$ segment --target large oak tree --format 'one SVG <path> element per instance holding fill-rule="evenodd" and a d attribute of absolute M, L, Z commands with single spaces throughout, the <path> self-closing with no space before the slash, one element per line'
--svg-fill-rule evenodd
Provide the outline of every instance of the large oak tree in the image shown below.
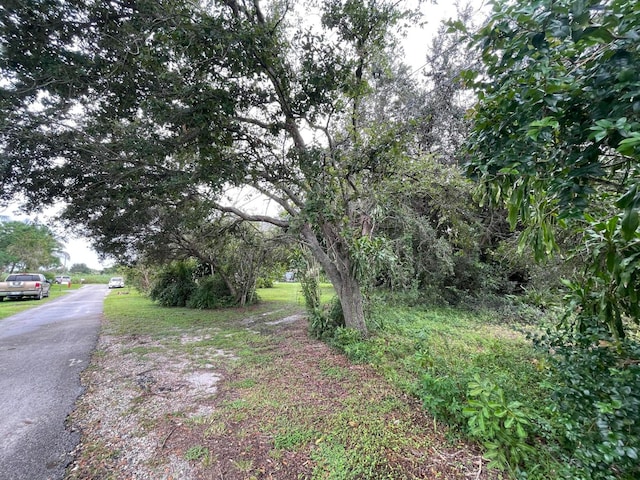
<path fill-rule="evenodd" d="M 415 14 L 398 2 L 383 0 L 331 0 L 324 2 L 271 1 L 219 0 L 198 3 L 181 0 L 62 1 L 57 0 L 7 1 L 0 9 L 0 104 L 3 114 L 0 125 L 2 195 L 6 200 L 16 192 L 30 192 L 31 207 L 40 207 L 46 200 L 70 199 L 64 217 L 98 239 L 115 238 L 127 229 L 152 228 L 164 206 L 177 207 L 198 198 L 215 208 L 251 221 L 268 222 L 297 235 L 310 248 L 337 290 L 347 325 L 366 333 L 361 286 L 357 277 L 359 257 L 352 250 L 372 235 L 370 214 L 378 181 L 393 173 L 397 174 L 406 158 L 406 140 L 415 134 L 415 117 L 407 116 L 403 103 L 407 97 L 387 88 L 402 70 L 394 61 L 397 52 L 392 33 Z M 282 208 L 278 216 L 249 213 L 219 201 L 227 187 L 249 185 Z"/>

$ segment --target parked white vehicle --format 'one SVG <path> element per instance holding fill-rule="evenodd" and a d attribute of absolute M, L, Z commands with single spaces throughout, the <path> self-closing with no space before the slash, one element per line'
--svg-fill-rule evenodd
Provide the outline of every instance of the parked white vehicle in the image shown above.
<path fill-rule="evenodd" d="M 125 285 L 123 277 L 113 277 L 109 280 L 108 287 L 109 289 L 114 288 L 123 288 Z"/>

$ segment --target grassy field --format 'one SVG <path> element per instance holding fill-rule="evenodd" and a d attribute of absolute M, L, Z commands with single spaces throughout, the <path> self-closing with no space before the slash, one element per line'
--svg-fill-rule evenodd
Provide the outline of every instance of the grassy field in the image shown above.
<path fill-rule="evenodd" d="M 349 330 L 340 330 L 330 344 L 346 354 L 346 358 L 297 332 L 276 327 L 280 320 L 305 311 L 299 283 L 281 284 L 259 291 L 261 303 L 249 307 L 209 311 L 159 307 L 136 293 L 112 292 L 105 301 L 105 333 L 120 338 L 129 346 L 120 352 L 123 361 L 130 356 L 140 369 L 162 352 L 162 358 L 181 358 L 194 368 L 213 368 L 224 373 L 225 382 L 218 394 L 214 413 L 194 416 L 186 411 L 174 415 L 187 418 L 181 454 L 208 475 L 223 466 L 226 457 L 236 462 L 225 470 L 225 478 L 259 478 L 266 468 L 276 478 L 346 479 L 371 478 L 511 478 L 514 462 L 526 465 L 528 478 L 554 478 L 554 460 L 540 441 L 544 421 L 537 412 L 543 412 L 548 393 L 542 386 L 544 360 L 537 357 L 525 336 L 499 318 L 451 309 L 425 309 L 374 305 L 370 321 L 375 333 L 365 341 Z M 477 450 L 468 440 L 487 441 L 487 436 L 472 435 L 468 427 L 470 388 L 475 384 L 494 406 L 501 402 L 509 414 L 522 419 L 524 438 L 505 430 L 503 413 L 485 418 L 508 433 L 498 438 L 501 466 L 511 463 L 511 472 L 476 470 Z M 246 444 L 245 452 L 221 452 L 221 443 L 245 442 L 249 435 L 262 440 Z M 270 462 L 280 465 L 298 463 L 306 467 L 294 472 L 274 469 Z M 142 422 L 168 428 L 165 420 L 145 417 Z M 330 285 L 323 285 L 323 301 L 328 301 L 334 293 Z M 434 455 L 448 461 L 432 463 Z"/>
<path fill-rule="evenodd" d="M 177 329 L 207 327 L 213 324 L 231 322 L 248 317 L 255 316 L 264 321 L 273 320 L 294 312 L 299 312 L 304 306 L 299 284 L 295 283 L 283 284 L 276 283 L 275 288 L 259 289 L 260 303 L 243 308 L 230 308 L 215 310 L 202 310 L 183 308 L 175 308 L 167 309 L 152 302 L 146 297 L 139 295 L 133 289 L 131 295 L 117 295 L 120 291 L 113 291 L 114 295 L 110 295 L 105 303 L 105 313 L 110 318 L 109 327 L 109 333 L 122 334 L 127 333 L 131 334 L 150 335 L 157 337 L 175 334 Z M 323 288 L 326 297 L 331 296 L 332 287 L 326 284 Z"/>

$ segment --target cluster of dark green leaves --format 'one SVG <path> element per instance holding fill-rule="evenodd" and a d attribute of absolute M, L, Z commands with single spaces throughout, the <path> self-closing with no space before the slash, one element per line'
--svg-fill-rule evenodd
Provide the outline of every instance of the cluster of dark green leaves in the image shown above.
<path fill-rule="evenodd" d="M 501 217 L 503 210 L 479 207 L 474 196 L 474 186 L 455 165 L 447 165 L 432 157 L 421 157 L 405 164 L 401 173 L 389 176 L 376 193 L 378 205 L 371 213 L 378 237 L 375 255 L 368 253 L 353 258 L 363 258 L 363 269 L 367 272 L 369 280 L 392 291 L 408 293 L 414 288 L 426 303 L 457 303 L 467 298 L 499 293 L 512 293 L 508 278 L 513 271 L 520 268 L 508 264 L 517 256 L 511 251 L 506 262 L 495 253 L 513 235 Z M 374 240 L 363 244 L 362 247 L 373 247 Z M 528 270 L 528 265 L 520 270 Z"/>
<path fill-rule="evenodd" d="M 193 263 L 181 262 L 174 262 L 169 265 L 165 266 L 158 275 L 150 292 L 150 298 L 157 302 L 161 305 L 167 307 L 186 307 L 189 299 L 196 289 L 196 284 L 194 280 L 194 267 Z"/>
<path fill-rule="evenodd" d="M 550 333 L 540 344 L 550 354 L 554 372 L 551 384 L 554 400 L 550 407 L 553 431 L 565 441 L 559 455 L 566 459 L 563 477 L 591 479 L 637 478 L 638 412 L 638 347 L 633 341 L 624 339 L 630 321 L 640 320 L 638 261 L 640 254 L 638 225 L 640 161 L 640 9 L 636 1 L 560 0 L 532 0 L 517 2 L 495 0 L 493 16 L 475 38 L 486 69 L 480 74 L 466 76 L 478 88 L 479 102 L 475 111 L 476 128 L 469 141 L 469 173 L 484 184 L 488 200 L 506 205 L 511 226 L 523 225 L 522 246 L 530 246 L 540 258 L 557 249 L 556 233 L 561 230 L 577 239 L 571 254 L 585 265 L 580 275 L 567 282 L 569 292 L 565 318 L 573 328 Z"/>
<path fill-rule="evenodd" d="M 205 309 L 213 309 L 234 306 L 238 303 L 219 274 L 198 279 L 196 290 L 189 297 L 187 304 L 188 308 Z"/>
<path fill-rule="evenodd" d="M 598 192 L 600 186 L 610 186 L 616 192 L 634 184 L 633 177 L 640 152 L 640 82 L 640 74 L 635 67 L 640 58 L 640 15 L 635 2 L 627 0 L 608 2 L 594 0 L 572 1 L 533 0 L 525 2 L 494 1 L 494 14 L 478 34 L 477 40 L 481 49 L 486 70 L 476 83 L 480 101 L 475 113 L 476 127 L 469 144 L 473 156 L 469 171 L 476 177 L 492 180 L 493 193 L 510 199 L 514 209 L 524 219 L 530 217 L 534 199 L 529 197 L 540 188 L 551 198 L 549 206 L 556 206 L 565 215 L 580 213 L 589 205 L 589 197 Z"/>
<path fill-rule="evenodd" d="M 321 271 L 319 266 L 308 251 L 301 249 L 295 249 L 291 255 L 290 264 L 300 282 L 301 289 L 308 315 L 309 325 L 309 333 L 317 339 L 330 340 L 335 334 L 337 329 L 345 326 L 345 321 L 340 300 L 336 295 L 327 306 L 321 304 Z"/>
<path fill-rule="evenodd" d="M 463 413 L 468 419 L 468 423 L 471 436 L 479 439 L 486 448 L 485 457 L 491 460 L 489 466 L 509 470 L 515 473 L 527 462 L 534 452 L 534 447 L 527 443 L 531 423 L 530 416 L 522 403 L 515 401 L 507 401 L 501 388 L 487 380 L 475 375 L 473 381 L 468 384 L 468 400 L 466 405 L 463 409 Z"/>
<path fill-rule="evenodd" d="M 599 291 L 599 303 L 592 302 L 585 310 L 598 307 L 591 319 L 613 326 L 612 331 L 623 334 L 620 317 L 638 318 L 636 260 L 639 195 L 636 184 L 640 174 L 640 56 L 640 12 L 635 1 L 619 0 L 604 2 L 597 0 L 534 0 L 515 2 L 495 1 L 492 17 L 475 38 L 486 68 L 482 73 L 466 75 L 477 87 L 479 102 L 474 113 L 476 124 L 468 143 L 470 155 L 469 174 L 484 183 L 489 200 L 507 203 L 511 226 L 523 223 L 522 245 L 531 245 L 539 258 L 557 249 L 555 231 L 559 226 L 577 232 L 588 232 L 590 249 L 580 248 L 579 254 L 586 258 L 588 267 L 584 277 L 596 276 L 598 284 L 588 288 Z M 603 243 L 594 248 L 598 236 Z"/>
<path fill-rule="evenodd" d="M 219 273 L 210 274 L 209 266 L 198 265 L 194 260 L 189 261 L 174 261 L 164 266 L 155 276 L 149 297 L 161 305 L 167 307 L 184 307 L 200 309 L 212 309 L 237 305 L 238 302 Z M 203 270 L 208 273 L 203 276 Z"/>
<path fill-rule="evenodd" d="M 638 457 L 640 453 L 640 354 L 640 345 L 632 340 L 617 341 L 612 338 L 605 340 L 607 332 L 589 328 L 580 333 L 560 334 L 556 331 L 549 331 L 544 337 L 536 339 L 537 346 L 547 352 L 553 352 L 551 358 L 550 382 L 554 388 L 548 410 L 552 426 L 561 441 L 560 455 L 565 459 L 564 478 L 575 478 L 593 480 L 634 479 L 640 475 Z"/>
<path fill-rule="evenodd" d="M 606 221 L 597 221 L 589 214 L 584 214 L 589 224 L 583 231 L 582 237 L 586 248 L 584 274 L 580 280 L 564 281 L 568 289 L 565 320 L 582 331 L 594 324 L 600 323 L 608 326 L 610 332 L 620 338 L 625 338 L 625 317 L 630 316 L 637 321 L 640 317 L 640 305 L 638 295 L 638 285 L 640 285 L 640 235 L 634 232 L 630 239 L 625 230 L 625 213 L 615 216 Z"/>
<path fill-rule="evenodd" d="M 327 341 L 332 344 L 336 342 L 341 330 L 345 329 L 345 322 L 341 304 L 339 299 L 336 295 L 322 310 L 318 310 L 316 314 L 310 314 L 309 319 L 309 333 L 316 338 Z"/>

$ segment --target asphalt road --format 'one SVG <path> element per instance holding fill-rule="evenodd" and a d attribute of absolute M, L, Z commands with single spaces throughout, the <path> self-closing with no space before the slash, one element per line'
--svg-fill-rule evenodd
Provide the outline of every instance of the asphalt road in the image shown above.
<path fill-rule="evenodd" d="M 87 367 L 91 353 L 96 345 L 102 313 L 104 297 L 108 291 L 105 285 L 87 285 L 62 297 L 0 321 L 0 480 L 55 480 L 62 479 L 72 451 L 79 441 L 79 432 L 68 431 L 65 421 L 82 389 L 79 378 L 81 371 Z"/>

